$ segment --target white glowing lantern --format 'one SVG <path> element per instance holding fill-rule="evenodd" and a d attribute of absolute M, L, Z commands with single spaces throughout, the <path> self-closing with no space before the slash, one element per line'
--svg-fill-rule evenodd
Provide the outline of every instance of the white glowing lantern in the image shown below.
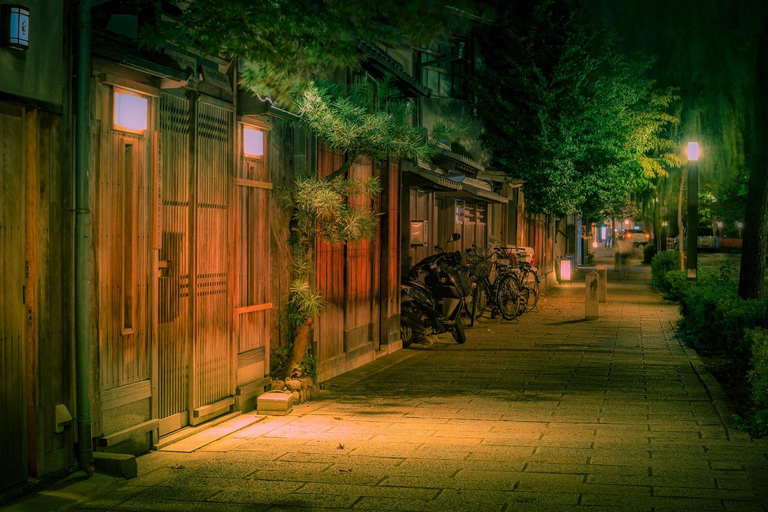
<path fill-rule="evenodd" d="M 116 129 L 134 132 L 142 132 L 146 130 L 148 126 L 148 102 L 147 98 L 131 92 L 123 91 L 115 91 L 114 96 L 114 113 L 113 124 Z"/>
<path fill-rule="evenodd" d="M 560 270 L 561 280 L 566 281 L 571 281 L 571 261 L 567 259 L 560 260 Z"/>
<path fill-rule="evenodd" d="M 689 142 L 686 149 L 686 154 L 689 161 L 698 161 L 700 154 L 700 147 L 698 142 Z"/>
<path fill-rule="evenodd" d="M 264 135 L 262 131 L 248 127 L 243 127 L 243 156 L 250 158 L 258 158 L 264 156 Z"/>

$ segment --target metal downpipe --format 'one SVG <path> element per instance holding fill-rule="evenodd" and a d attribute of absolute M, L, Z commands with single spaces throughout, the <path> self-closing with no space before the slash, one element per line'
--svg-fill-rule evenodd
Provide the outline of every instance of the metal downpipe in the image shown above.
<path fill-rule="evenodd" d="M 91 65 L 91 13 L 93 4 L 93 0 L 81 0 L 78 5 L 77 80 L 76 132 L 75 139 L 75 288 L 74 294 L 75 306 L 76 393 L 77 399 L 78 443 L 77 457 L 80 468 L 89 475 L 94 472 L 92 438 L 92 422 L 90 404 L 90 343 L 91 261 L 92 217 L 90 207 L 90 87 Z"/>

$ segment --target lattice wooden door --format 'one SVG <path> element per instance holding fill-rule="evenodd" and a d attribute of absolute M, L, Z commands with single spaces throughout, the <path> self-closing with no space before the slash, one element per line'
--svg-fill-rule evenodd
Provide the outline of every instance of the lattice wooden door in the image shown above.
<path fill-rule="evenodd" d="M 188 424 L 189 394 L 189 365 L 192 330 L 190 304 L 190 226 L 191 196 L 190 121 L 190 103 L 187 97 L 163 93 L 160 99 L 160 121 L 162 166 L 161 173 L 162 207 L 162 237 L 159 263 L 158 292 L 159 296 L 158 329 L 158 415 L 161 420 L 159 434 L 163 435 Z"/>
<path fill-rule="evenodd" d="M 231 373 L 232 355 L 230 344 L 231 312 L 228 307 L 229 255 L 229 231 L 228 227 L 229 195 L 228 186 L 231 180 L 233 111 L 200 100 L 196 110 L 197 135 L 195 144 L 196 154 L 195 213 L 195 281 L 193 370 L 194 374 L 193 395 L 193 407 L 197 409 L 231 396 L 233 392 Z M 207 412 L 195 411 L 195 417 L 203 419 Z"/>

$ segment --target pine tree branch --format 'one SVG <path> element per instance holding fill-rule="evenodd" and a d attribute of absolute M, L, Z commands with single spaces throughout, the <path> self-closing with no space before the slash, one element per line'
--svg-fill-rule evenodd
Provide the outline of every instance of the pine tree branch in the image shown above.
<path fill-rule="evenodd" d="M 347 158 L 344 164 L 340 168 L 329 175 L 323 178 L 326 181 L 330 181 L 337 177 L 344 175 L 351 167 L 354 163 L 357 158 L 360 154 L 360 152 L 351 152 L 353 153 L 348 153 Z"/>

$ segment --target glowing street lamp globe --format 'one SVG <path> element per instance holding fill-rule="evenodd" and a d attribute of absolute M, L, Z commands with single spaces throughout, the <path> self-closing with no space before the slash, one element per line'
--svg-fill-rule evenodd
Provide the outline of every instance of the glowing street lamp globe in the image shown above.
<path fill-rule="evenodd" d="M 698 161 L 701 151 L 698 142 L 689 142 L 686 149 L 686 153 L 688 161 Z"/>

